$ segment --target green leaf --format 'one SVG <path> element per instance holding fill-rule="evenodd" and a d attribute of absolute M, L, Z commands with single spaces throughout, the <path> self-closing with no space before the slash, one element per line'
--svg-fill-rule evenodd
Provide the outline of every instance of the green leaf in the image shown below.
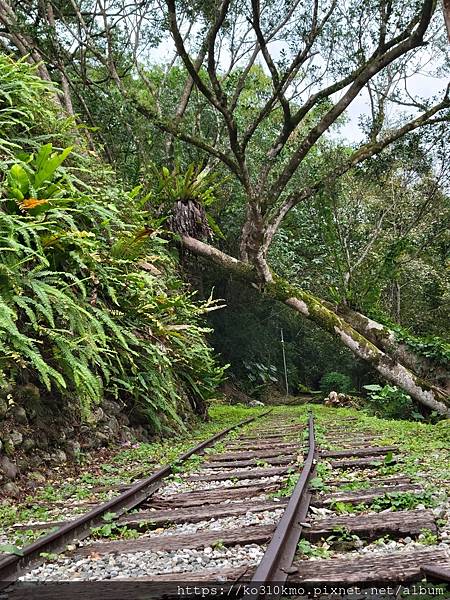
<path fill-rule="evenodd" d="M 323 490 L 325 487 L 325 485 L 323 481 L 320 477 L 315 477 L 310 481 L 309 486 L 312 490 Z"/>
<path fill-rule="evenodd" d="M 369 391 L 379 391 L 383 389 L 380 385 L 376 384 L 372 384 L 368 385 L 364 385 L 363 388 Z"/>
<path fill-rule="evenodd" d="M 17 188 L 10 188 L 9 191 L 9 195 L 14 198 L 20 201 L 22 201 L 24 198 L 25 197 L 23 193 Z"/>
<path fill-rule="evenodd" d="M 106 512 L 102 517 L 103 520 L 108 523 L 116 519 L 117 519 L 117 514 L 113 512 Z"/>
<path fill-rule="evenodd" d="M 36 172 L 44 168 L 45 163 L 50 156 L 52 152 L 53 147 L 51 143 L 49 143 L 42 146 L 41 147 L 38 152 L 35 159 L 35 164 Z"/>
<path fill-rule="evenodd" d="M 24 553 L 21 549 L 16 546 L 12 544 L 2 544 L 4 545 L 0 545 L 0 552 L 2 553 L 13 554 L 18 556 L 22 556 L 25 554 Z"/>
<path fill-rule="evenodd" d="M 393 452 L 391 451 L 389 451 L 386 455 L 383 461 L 384 464 L 387 465 L 391 464 L 395 462 L 393 458 Z"/>
<path fill-rule="evenodd" d="M 19 191 L 23 195 L 21 199 L 27 194 L 29 188 L 30 182 L 28 175 L 24 168 L 18 164 L 14 164 L 10 169 L 8 176 L 8 182 L 10 187 L 14 189 Z"/>
<path fill-rule="evenodd" d="M 415 411 L 414 410 L 411 414 L 412 417 L 417 420 L 424 420 L 424 416 L 420 413 Z"/>
<path fill-rule="evenodd" d="M 68 147 L 63 150 L 60 154 L 55 155 L 50 158 L 44 159 L 40 162 L 40 166 L 35 175 L 34 182 L 34 186 L 36 189 L 40 188 L 45 181 L 50 181 L 52 178 L 56 170 L 64 161 L 70 153 L 72 151 L 72 147 Z"/>
<path fill-rule="evenodd" d="M 129 193 L 129 197 L 132 199 L 136 198 L 142 190 L 143 187 L 141 183 L 140 185 L 135 186 Z"/>

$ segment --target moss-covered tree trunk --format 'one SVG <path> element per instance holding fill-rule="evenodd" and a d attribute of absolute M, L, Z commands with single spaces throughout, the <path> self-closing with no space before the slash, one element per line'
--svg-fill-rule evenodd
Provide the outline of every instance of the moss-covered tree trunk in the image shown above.
<path fill-rule="evenodd" d="M 405 391 L 415 400 L 440 414 L 450 416 L 449 398 L 443 391 L 430 384 L 416 375 L 397 360 L 381 350 L 339 315 L 325 305 L 320 299 L 298 287 L 273 274 L 270 282 L 261 283 L 256 270 L 251 264 L 243 262 L 232 257 L 211 246 L 191 237 L 183 236 L 182 241 L 184 247 L 193 253 L 209 260 L 248 283 L 260 289 L 262 293 L 274 299 L 284 303 L 296 311 L 336 337 L 357 356 L 367 362 L 387 380 Z"/>
<path fill-rule="evenodd" d="M 430 359 L 414 351 L 411 347 L 397 339 L 395 332 L 388 327 L 348 307 L 342 306 L 336 309 L 324 303 L 324 305 L 331 308 L 357 331 L 374 344 L 390 356 L 421 377 L 431 382 L 448 394 L 450 391 L 450 372 L 444 365 L 438 364 Z"/>

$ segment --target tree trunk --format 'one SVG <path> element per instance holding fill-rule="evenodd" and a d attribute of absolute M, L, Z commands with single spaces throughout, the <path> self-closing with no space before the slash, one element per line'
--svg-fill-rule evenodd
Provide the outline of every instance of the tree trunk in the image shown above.
<path fill-rule="evenodd" d="M 417 353 L 406 344 L 399 341 L 396 338 L 395 332 L 383 325 L 358 312 L 353 310 L 346 306 L 340 306 L 336 309 L 333 307 L 332 309 L 356 330 L 380 349 L 415 373 L 421 377 L 433 382 L 436 386 L 448 393 L 450 390 L 450 373 L 446 367 L 435 363 L 426 357 Z M 332 306 L 325 303 L 323 304 L 329 308 Z"/>
<path fill-rule="evenodd" d="M 184 247 L 196 255 L 201 256 L 213 262 L 241 279 L 254 286 L 270 297 L 284 303 L 335 336 L 357 356 L 367 362 L 387 380 L 407 392 L 414 400 L 443 415 L 450 416 L 450 410 L 447 405 L 449 398 L 443 391 L 431 385 L 411 372 L 395 359 L 389 356 L 355 329 L 345 320 L 326 306 L 317 298 L 311 294 L 273 274 L 271 281 L 261 283 L 256 269 L 251 265 L 234 258 L 209 245 L 188 236 L 182 236 L 182 242 Z"/>
<path fill-rule="evenodd" d="M 260 281 L 267 282 L 272 281 L 272 274 L 266 258 L 267 254 L 264 244 L 264 231 L 263 220 L 260 208 L 256 202 L 251 202 L 247 209 L 247 217 L 243 227 L 240 242 L 240 255 L 242 260 L 251 264 L 255 267 Z"/>

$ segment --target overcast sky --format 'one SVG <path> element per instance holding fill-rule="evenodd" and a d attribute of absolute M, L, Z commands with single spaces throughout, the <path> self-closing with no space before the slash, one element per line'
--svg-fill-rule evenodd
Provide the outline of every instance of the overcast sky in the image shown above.
<path fill-rule="evenodd" d="M 364 90 L 353 102 L 345 113 L 348 120 L 349 121 L 340 128 L 340 135 L 351 142 L 361 141 L 364 137 L 358 124 L 361 116 L 369 113 L 370 107 L 368 93 Z M 418 74 L 412 76 L 408 81 L 408 89 L 413 95 L 417 95 L 424 98 L 428 98 L 443 91 L 445 84 L 444 80 Z M 392 107 L 389 116 L 395 117 L 394 111 L 399 111 L 398 107 Z"/>

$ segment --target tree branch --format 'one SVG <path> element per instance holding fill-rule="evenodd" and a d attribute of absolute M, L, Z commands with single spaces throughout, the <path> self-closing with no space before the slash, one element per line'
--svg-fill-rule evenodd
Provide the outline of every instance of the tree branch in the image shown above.
<path fill-rule="evenodd" d="M 346 172 L 358 164 L 378 154 L 385 148 L 407 134 L 421 127 L 448 121 L 450 117 L 446 116 L 431 118 L 442 110 L 450 108 L 449 86 L 442 101 L 419 116 L 397 129 L 387 134 L 380 140 L 376 142 L 370 142 L 362 146 L 353 152 L 347 160 L 340 165 L 326 177 L 312 186 L 291 194 L 287 198 L 279 207 L 266 216 L 266 233 L 264 247 L 267 252 L 274 235 L 287 213 L 295 206 L 331 184 Z"/>
<path fill-rule="evenodd" d="M 386 45 L 389 49 L 381 54 L 378 47 L 366 64 L 360 74 L 356 77 L 347 91 L 322 118 L 316 126 L 311 129 L 306 137 L 302 140 L 281 174 L 272 186 L 269 192 L 271 199 L 277 200 L 292 177 L 299 165 L 317 141 L 346 109 L 368 82 L 378 73 L 398 58 L 423 43 L 423 37 L 433 14 L 434 0 L 425 0 L 418 24 L 415 31 L 396 45 L 391 42 Z"/>
<path fill-rule="evenodd" d="M 202 150 L 218 159 L 230 168 L 230 170 L 235 174 L 238 179 L 242 182 L 241 174 L 238 166 L 228 155 L 214 147 L 211 146 L 202 139 L 188 134 L 179 130 L 178 127 L 170 123 L 164 121 L 155 113 L 146 107 L 142 106 L 139 102 L 135 101 L 132 103 L 136 110 L 151 120 L 160 130 L 170 134 L 177 138 Z"/>

